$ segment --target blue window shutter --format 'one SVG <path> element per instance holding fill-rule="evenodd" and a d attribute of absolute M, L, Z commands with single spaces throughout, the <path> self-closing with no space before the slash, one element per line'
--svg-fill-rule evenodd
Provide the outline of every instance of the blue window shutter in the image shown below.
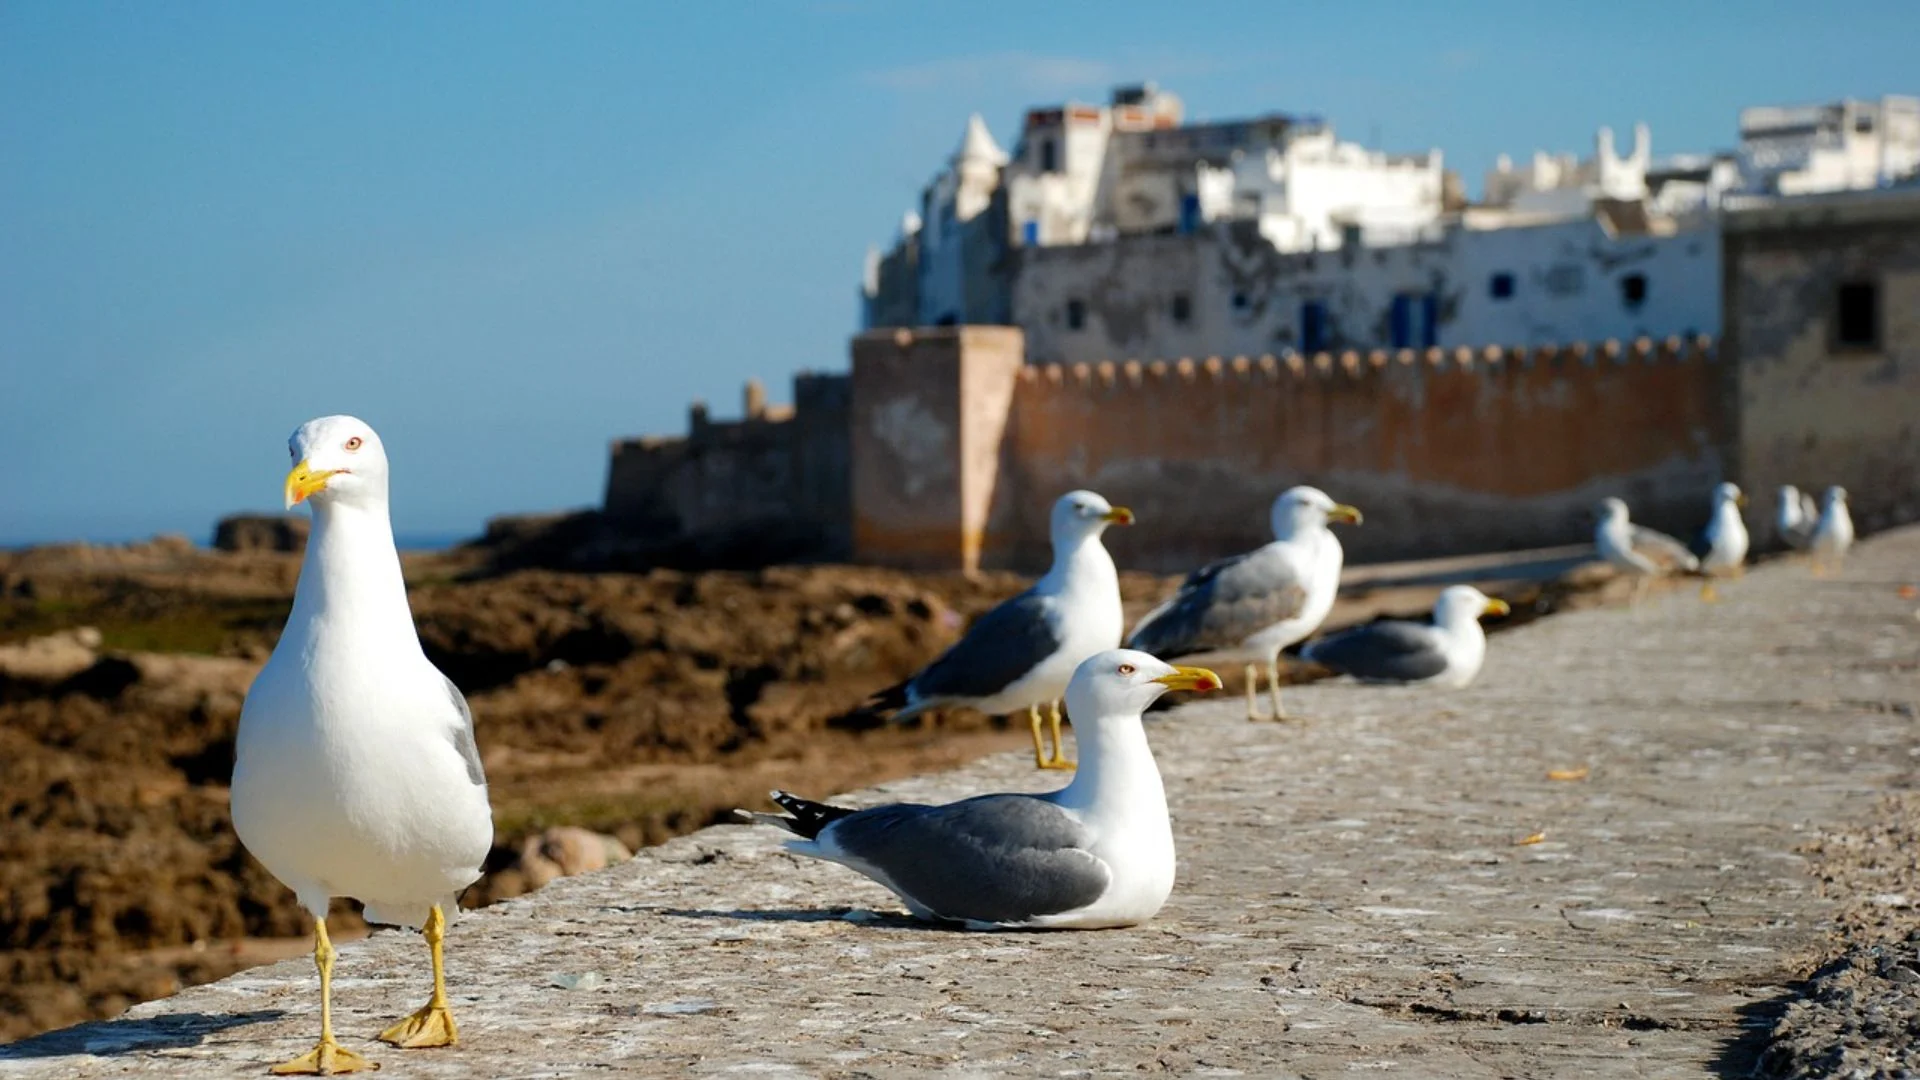
<path fill-rule="evenodd" d="M 1437 317 L 1438 299 L 1437 294 L 1429 292 L 1421 297 L 1422 321 L 1422 347 L 1432 347 L 1437 345 Z"/>

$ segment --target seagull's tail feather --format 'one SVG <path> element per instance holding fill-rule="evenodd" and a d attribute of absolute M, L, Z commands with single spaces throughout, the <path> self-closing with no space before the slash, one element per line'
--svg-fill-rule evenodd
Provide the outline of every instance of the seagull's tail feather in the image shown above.
<path fill-rule="evenodd" d="M 909 688 L 913 679 L 907 679 L 873 693 L 861 707 L 868 711 L 898 711 L 907 707 L 910 701 Z"/>
<path fill-rule="evenodd" d="M 735 815 L 750 823 L 777 826 L 806 839 L 815 839 L 822 830 L 832 822 L 857 812 L 852 809 L 809 800 L 784 791 L 776 790 L 770 793 L 770 797 L 786 814 L 773 814 L 736 810 Z"/>
<path fill-rule="evenodd" d="M 915 699 L 910 688 L 915 680 L 911 678 L 872 694 L 859 708 L 859 713 L 877 716 L 882 713 L 892 713 L 888 718 L 892 723 L 903 723 L 929 710 L 940 706 L 947 699 Z"/>

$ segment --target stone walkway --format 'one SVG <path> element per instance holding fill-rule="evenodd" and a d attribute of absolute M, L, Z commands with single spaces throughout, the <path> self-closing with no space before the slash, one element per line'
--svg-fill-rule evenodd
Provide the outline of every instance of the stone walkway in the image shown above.
<path fill-rule="evenodd" d="M 1170 905 L 1146 928 L 1089 933 L 983 934 L 919 928 L 886 895 L 849 871 L 784 855 L 770 830 L 716 827 L 461 920 L 448 939 L 460 1048 L 401 1053 L 367 1037 L 424 1000 L 427 957 L 415 939 L 390 932 L 341 948 L 334 1012 L 343 1037 L 395 1076 L 476 1077 L 751 1074 L 831 1077 L 1194 1074 L 1322 1077 L 1372 1072 L 1425 1077 L 1742 1075 L 1790 980 L 1830 946 L 1824 923 L 1831 910 L 1795 849 L 1822 827 L 1873 816 L 1880 792 L 1909 782 L 1920 754 L 1917 603 L 1897 590 L 1920 572 L 1920 530 L 1866 542 L 1840 580 L 1813 580 L 1801 562 L 1771 563 L 1703 605 L 1688 585 L 1658 595 L 1642 608 L 1561 615 L 1499 636 L 1477 686 L 1445 695 L 1324 683 L 1288 692 L 1302 723 L 1247 724 L 1235 699 L 1159 714 L 1151 729 L 1174 809 L 1182 872 Z M 311 1045 L 318 1009 L 310 964 L 290 960 L 133 1009 L 126 1017 L 0 1047 L 0 1076 L 252 1076 Z M 932 800 L 1059 783 L 1013 753 L 848 798 Z"/>

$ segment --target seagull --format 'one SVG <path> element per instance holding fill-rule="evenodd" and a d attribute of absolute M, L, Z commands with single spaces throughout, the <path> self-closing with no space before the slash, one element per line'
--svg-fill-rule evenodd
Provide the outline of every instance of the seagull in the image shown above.
<path fill-rule="evenodd" d="M 1143 729 L 1142 713 L 1168 690 L 1207 691 L 1221 687 L 1219 677 L 1207 669 L 1173 666 L 1143 652 L 1115 649 L 1099 652 L 1078 665 L 1065 694 L 1079 740 L 1081 767 L 1066 788 L 1044 794 L 990 794 L 943 805 L 891 804 L 856 811 L 775 791 L 771 796 L 786 814 L 735 812 L 749 822 L 779 826 L 798 836 L 784 845 L 792 853 L 836 862 L 862 873 L 895 893 L 915 917 L 981 929 L 1056 928 L 1091 929 L 1135 925 L 1155 916 L 1171 892 L 1175 873 L 1174 845 L 1162 781 Z"/>
<path fill-rule="evenodd" d="M 1721 482 L 1714 488 L 1711 517 L 1689 549 L 1698 562 L 1700 572 L 1708 577 L 1701 588 L 1701 598 L 1709 602 L 1717 600 L 1711 577 L 1718 575 L 1738 576 L 1743 573 L 1749 546 L 1749 535 L 1739 510 L 1749 501 L 1738 486 L 1729 482 Z"/>
<path fill-rule="evenodd" d="M 1318 488 L 1299 486 L 1280 494 L 1269 513 L 1274 541 L 1254 551 L 1211 563 L 1189 575 L 1172 598 L 1146 615 L 1132 631 L 1127 646 L 1170 659 L 1203 652 L 1240 660 L 1246 663 L 1248 720 L 1256 720 L 1257 662 L 1264 662 L 1268 673 L 1274 720 L 1286 719 L 1280 700 L 1278 656 L 1282 649 L 1307 638 L 1329 614 L 1336 596 L 1344 559 L 1342 545 L 1327 527 L 1330 522 L 1361 523 L 1361 511 L 1335 502 Z"/>
<path fill-rule="evenodd" d="M 1819 517 L 1819 509 L 1812 495 L 1800 492 L 1794 485 L 1782 485 L 1779 490 L 1777 504 L 1776 531 L 1782 541 L 1794 550 L 1805 550 Z"/>
<path fill-rule="evenodd" d="M 468 707 L 459 690 L 424 656 L 413 622 L 388 515 L 388 460 L 380 439 L 367 424 L 350 416 L 328 416 L 304 423 L 289 440 L 294 466 L 284 483 L 287 507 L 308 501 L 314 518 L 290 616 L 272 655 L 248 691 L 239 724 L 230 799 L 234 827 L 243 844 L 313 915 L 321 998 L 321 1036 L 313 1051 L 273 1068 L 276 1074 L 345 1073 L 378 1067 L 335 1041 L 329 997 L 335 953 L 324 922 L 331 897 L 361 899 L 368 922 L 419 928 L 429 949 L 434 987 L 428 1004 L 379 1036 L 400 1048 L 452 1045 L 458 1037 L 446 994 L 442 949 L 446 922 L 460 891 L 479 877 L 493 834 L 488 792 Z"/>
<path fill-rule="evenodd" d="M 1848 507 L 1848 494 L 1844 488 L 1836 485 L 1826 489 L 1823 500 L 1823 509 L 1809 539 L 1808 548 L 1813 558 L 1813 569 L 1816 576 L 1824 576 L 1830 572 L 1838 572 L 1855 537 L 1855 531 Z"/>
<path fill-rule="evenodd" d="M 1443 590 L 1433 607 L 1431 621 L 1380 620 L 1314 640 L 1300 650 L 1302 658 L 1367 683 L 1419 685 L 1459 688 L 1469 685 L 1479 672 L 1485 658 L 1486 636 L 1479 620 L 1482 615 L 1507 615 L 1511 608 L 1502 600 L 1490 598 L 1471 585 L 1454 585 Z"/>
<path fill-rule="evenodd" d="M 1075 765 L 1062 752 L 1060 699 L 1080 662 L 1097 652 L 1118 646 L 1124 626 L 1117 571 L 1100 538 L 1109 524 L 1132 525 L 1134 514 L 1091 491 L 1077 490 L 1059 497 L 1051 511 L 1052 568 L 1032 587 L 998 605 L 979 618 L 956 644 L 911 678 L 876 694 L 870 707 L 898 709 L 892 719 L 900 723 L 934 707 L 966 706 L 994 716 L 1025 708 L 1029 711 L 1037 768 L 1070 770 Z M 1051 703 L 1051 755 L 1043 740 L 1040 705 Z"/>
<path fill-rule="evenodd" d="M 1630 523 L 1627 504 L 1617 497 L 1607 497 L 1598 506 L 1595 540 L 1600 556 L 1621 571 L 1633 577 L 1635 582 L 1631 602 L 1636 607 L 1644 596 L 1652 578 L 1675 572 L 1691 573 L 1699 571 L 1699 560 L 1686 546 L 1672 536 Z"/>

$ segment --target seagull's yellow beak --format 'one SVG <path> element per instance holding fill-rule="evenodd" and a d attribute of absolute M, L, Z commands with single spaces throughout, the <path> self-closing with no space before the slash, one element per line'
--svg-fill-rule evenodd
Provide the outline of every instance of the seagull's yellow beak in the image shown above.
<path fill-rule="evenodd" d="M 1328 511 L 1328 521 L 1356 525 L 1362 524 L 1363 516 L 1359 509 L 1350 505 L 1342 504 L 1337 504 Z"/>
<path fill-rule="evenodd" d="M 1136 517 L 1130 509 L 1120 506 L 1115 506 L 1101 516 L 1101 520 L 1118 525 L 1133 525 Z"/>
<path fill-rule="evenodd" d="M 1736 495 L 1735 501 L 1738 506 L 1744 507 L 1748 505 L 1749 501 L 1744 491 Z"/>
<path fill-rule="evenodd" d="M 1511 610 L 1509 605 L 1503 600 L 1494 598 L 1488 600 L 1483 612 L 1484 615 L 1497 615 L 1504 616 L 1509 614 Z"/>
<path fill-rule="evenodd" d="M 285 506 L 288 510 L 326 488 L 328 479 L 334 474 L 334 470 L 310 470 L 307 460 L 301 460 L 288 475 L 285 482 Z"/>
<path fill-rule="evenodd" d="M 1220 689 L 1223 685 L 1219 676 L 1208 668 L 1176 666 L 1175 671 L 1152 680 L 1173 690 L 1205 692 Z"/>

